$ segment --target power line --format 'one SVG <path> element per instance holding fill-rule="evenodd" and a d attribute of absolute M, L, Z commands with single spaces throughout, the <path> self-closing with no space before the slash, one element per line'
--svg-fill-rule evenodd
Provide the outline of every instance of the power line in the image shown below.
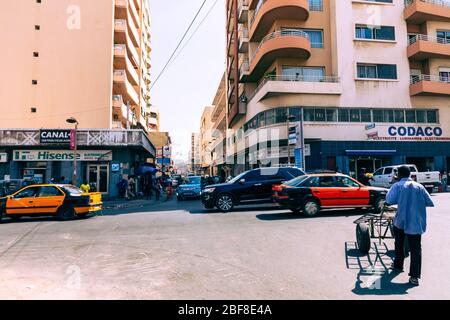
<path fill-rule="evenodd" d="M 170 63 L 169 65 L 173 63 L 180 55 L 187 46 L 192 39 L 205 21 L 211 13 L 217 4 L 219 0 L 216 0 L 208 11 L 205 16 L 194 31 L 191 35 L 189 39 L 188 39 L 175 57 Z"/>
<path fill-rule="evenodd" d="M 172 53 L 170 57 L 161 71 L 155 80 L 152 84 L 150 88 L 150 90 L 152 89 L 159 79 L 163 74 L 170 63 L 172 59 L 181 45 L 191 28 L 200 13 L 207 1 L 208 0 L 204 0 L 188 27 L 175 49 Z"/>

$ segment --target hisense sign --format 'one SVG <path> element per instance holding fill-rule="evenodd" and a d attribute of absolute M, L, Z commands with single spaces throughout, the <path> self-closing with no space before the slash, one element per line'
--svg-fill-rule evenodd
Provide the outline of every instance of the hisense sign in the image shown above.
<path fill-rule="evenodd" d="M 13 161 L 74 161 L 74 155 L 73 151 L 67 150 L 15 150 L 13 153 Z M 77 150 L 77 161 L 112 161 L 112 151 L 108 150 Z"/>

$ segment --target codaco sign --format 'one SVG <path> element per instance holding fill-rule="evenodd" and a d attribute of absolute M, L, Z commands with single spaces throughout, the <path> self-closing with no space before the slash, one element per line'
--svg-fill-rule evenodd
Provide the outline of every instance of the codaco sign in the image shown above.
<path fill-rule="evenodd" d="M 392 126 L 388 128 L 388 132 L 389 136 L 394 137 L 398 136 L 403 137 L 440 137 L 444 134 L 442 128 L 438 127 L 408 127 L 402 126 L 398 127 L 394 126 Z"/>

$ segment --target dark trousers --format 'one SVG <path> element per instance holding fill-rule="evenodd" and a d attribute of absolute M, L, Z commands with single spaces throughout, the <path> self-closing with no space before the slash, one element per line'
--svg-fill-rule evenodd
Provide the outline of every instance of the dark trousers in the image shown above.
<path fill-rule="evenodd" d="M 395 252 L 394 267 L 397 269 L 403 269 L 404 262 L 405 256 L 405 236 L 408 240 L 411 259 L 410 266 L 410 270 L 409 277 L 420 278 L 421 276 L 422 253 L 421 242 L 421 235 L 411 235 L 405 234 L 404 230 L 402 230 L 394 226 L 395 246 Z"/>

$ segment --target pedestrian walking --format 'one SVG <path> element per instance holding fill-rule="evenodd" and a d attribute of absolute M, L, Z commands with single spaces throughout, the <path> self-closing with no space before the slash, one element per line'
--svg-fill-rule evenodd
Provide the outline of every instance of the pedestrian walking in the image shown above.
<path fill-rule="evenodd" d="M 405 238 L 407 238 L 409 244 L 411 261 L 410 262 L 409 283 L 414 286 L 418 286 L 421 276 L 422 254 L 421 240 L 422 236 L 426 231 L 427 224 L 426 211 L 426 207 L 435 207 L 429 194 L 423 186 L 410 178 L 411 172 L 407 166 L 401 166 L 398 170 L 399 181 L 392 186 L 386 197 L 386 203 L 389 205 L 398 205 L 397 213 L 394 219 L 395 255 L 394 263 L 392 269 L 397 272 L 403 272 L 403 268 L 405 256 L 404 248 Z"/>
<path fill-rule="evenodd" d="M 121 198 L 126 198 L 126 194 L 128 187 L 128 183 L 127 181 L 123 176 L 120 181 L 117 184 L 119 196 Z"/>

